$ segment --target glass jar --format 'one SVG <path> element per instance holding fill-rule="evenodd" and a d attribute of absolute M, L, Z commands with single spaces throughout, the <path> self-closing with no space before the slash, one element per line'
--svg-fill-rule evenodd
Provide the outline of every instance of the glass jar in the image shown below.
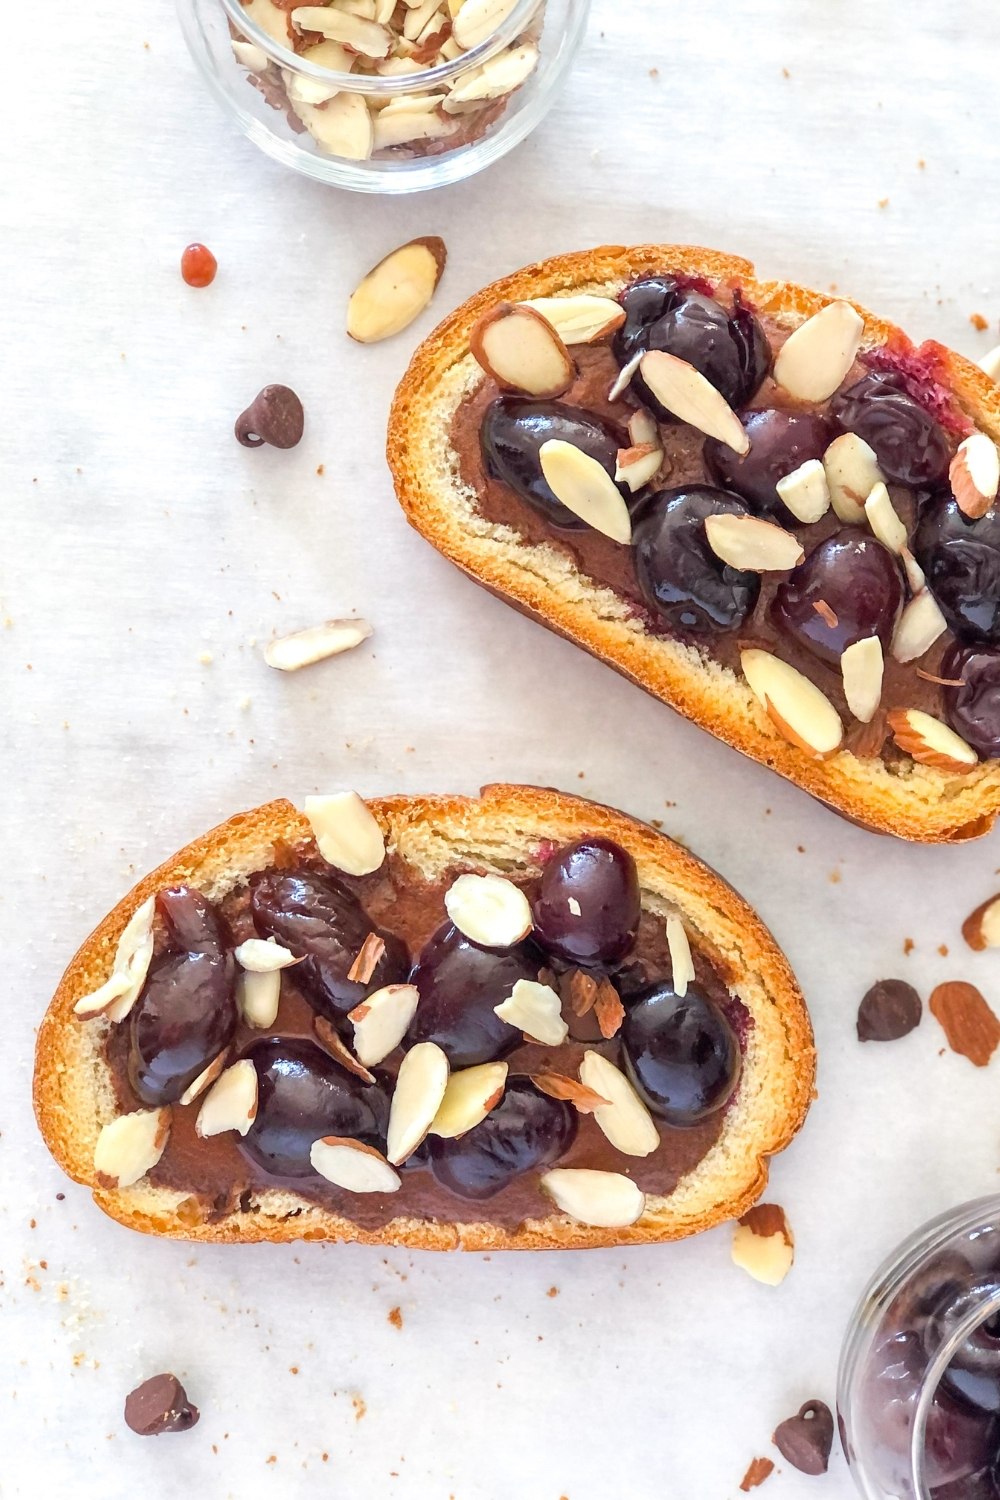
<path fill-rule="evenodd" d="M 843 1351 L 838 1382 L 838 1404 L 843 1445 L 857 1488 L 869 1500 L 1000 1500 L 1000 1196 L 968 1203 L 930 1222 L 904 1243 L 877 1272 L 855 1310 Z"/>
<path fill-rule="evenodd" d="M 316 179 L 358 191 L 400 193 L 430 188 L 468 177 L 504 155 L 541 121 L 566 77 L 584 34 L 590 0 L 439 0 L 410 5 L 409 0 L 338 0 L 288 11 L 269 0 L 178 0 L 179 15 L 189 50 L 215 94 L 246 135 L 273 158 Z M 328 34 L 346 35 L 347 28 L 367 53 L 360 53 Z M 388 38 L 390 54 L 378 57 Z M 471 19 L 461 26 L 463 8 Z"/>

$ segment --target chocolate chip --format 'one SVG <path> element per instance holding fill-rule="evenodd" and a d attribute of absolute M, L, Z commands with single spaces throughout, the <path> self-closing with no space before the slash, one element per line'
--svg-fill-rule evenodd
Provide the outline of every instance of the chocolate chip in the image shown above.
<path fill-rule="evenodd" d="M 235 425 L 235 436 L 243 446 L 258 447 L 266 444 L 281 449 L 288 449 L 297 445 L 302 438 L 304 426 L 304 413 L 301 401 L 295 392 L 286 386 L 274 384 L 264 387 L 249 406 L 238 418 Z"/>
<path fill-rule="evenodd" d="M 919 1024 L 922 1012 L 921 1000 L 916 990 L 906 982 L 894 979 L 877 981 L 866 993 L 859 1008 L 857 1020 L 857 1033 L 860 1041 L 892 1041 L 907 1035 Z"/>
<path fill-rule="evenodd" d="M 162 1433 L 186 1431 L 197 1423 L 200 1413 L 188 1400 L 185 1390 L 174 1375 L 165 1373 L 151 1377 L 131 1392 L 126 1399 L 124 1412 L 126 1424 L 133 1432 L 143 1436 L 154 1436 Z"/>
<path fill-rule="evenodd" d="M 817 1476 L 827 1471 L 833 1441 L 834 1423 L 830 1408 L 823 1401 L 813 1400 L 805 1403 L 796 1415 L 782 1422 L 774 1432 L 772 1440 L 786 1461 L 806 1475 Z"/>

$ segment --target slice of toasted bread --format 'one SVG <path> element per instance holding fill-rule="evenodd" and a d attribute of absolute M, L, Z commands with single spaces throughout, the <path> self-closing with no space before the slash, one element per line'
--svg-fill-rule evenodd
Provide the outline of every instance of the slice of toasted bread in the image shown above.
<path fill-rule="evenodd" d="M 757 280 L 750 262 L 698 247 L 648 245 L 631 248 L 609 246 L 536 263 L 486 287 L 449 315 L 418 349 L 396 393 L 388 429 L 388 458 L 400 502 L 411 524 L 441 552 L 490 591 L 606 662 L 645 690 L 743 753 L 776 771 L 863 827 L 917 841 L 962 841 L 988 833 L 1000 809 L 1000 761 L 985 762 L 961 776 L 906 760 L 891 766 L 843 750 L 825 761 L 812 758 L 778 734 L 743 679 L 698 649 L 650 632 L 615 592 L 580 572 L 562 548 L 527 543 L 513 527 L 491 523 L 477 512 L 475 491 L 461 480 L 449 429 L 458 406 L 483 380 L 483 371 L 469 352 L 470 332 L 479 317 L 500 302 L 585 293 L 614 297 L 634 278 L 654 273 L 677 273 L 739 286 L 751 304 L 790 330 L 834 299 L 786 282 Z M 976 364 L 930 341 L 918 351 L 950 389 L 955 403 L 978 428 L 1000 441 L 1000 389 Z M 892 342 L 897 349 L 912 347 L 898 328 L 858 307 L 864 320 L 863 351 Z"/>
<path fill-rule="evenodd" d="M 566 1248 L 666 1240 L 682 1237 L 743 1213 L 765 1189 L 768 1157 L 784 1148 L 799 1129 L 812 1096 L 815 1058 L 808 1013 L 787 961 L 753 910 L 715 873 L 666 837 L 616 811 L 567 795 L 530 787 L 498 785 L 484 789 L 481 797 L 385 797 L 367 803 L 384 832 L 388 851 L 422 878 L 435 879 L 457 865 L 484 870 L 538 872 L 539 848 L 593 834 L 607 835 L 629 850 L 637 862 L 644 910 L 679 913 L 692 937 L 726 976 L 730 988 L 753 1018 L 745 1043 L 743 1080 L 710 1151 L 668 1197 L 648 1198 L 645 1214 L 628 1229 L 589 1228 L 557 1212 L 512 1230 L 470 1217 L 450 1222 L 398 1218 L 373 1233 L 282 1186 L 258 1191 L 245 1210 L 211 1221 L 195 1197 L 141 1180 L 130 1188 L 108 1189 L 95 1178 L 94 1151 L 100 1128 L 119 1112 L 103 1045 L 109 1023 L 103 1018 L 82 1023 L 73 1016 L 74 1003 L 109 977 L 119 934 L 140 903 L 168 884 L 191 883 L 211 899 L 220 899 L 274 860 L 276 846 L 312 844 L 310 824 L 283 799 L 235 816 L 173 856 L 139 883 L 102 922 L 73 959 L 42 1021 L 37 1042 L 34 1095 L 37 1119 L 50 1150 L 68 1175 L 91 1188 L 96 1201 L 110 1216 L 144 1232 L 209 1241 L 357 1240 L 432 1249 Z"/>

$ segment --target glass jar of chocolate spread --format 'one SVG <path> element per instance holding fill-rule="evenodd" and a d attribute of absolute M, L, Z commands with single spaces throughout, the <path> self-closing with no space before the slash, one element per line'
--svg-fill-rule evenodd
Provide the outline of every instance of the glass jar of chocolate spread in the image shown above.
<path fill-rule="evenodd" d="M 838 1401 L 842 1442 L 858 1490 L 870 1500 L 1000 1500 L 1000 1195 L 974 1201 L 931 1221 L 900 1246 L 873 1277 L 856 1309 L 843 1350 L 839 1378 Z"/>

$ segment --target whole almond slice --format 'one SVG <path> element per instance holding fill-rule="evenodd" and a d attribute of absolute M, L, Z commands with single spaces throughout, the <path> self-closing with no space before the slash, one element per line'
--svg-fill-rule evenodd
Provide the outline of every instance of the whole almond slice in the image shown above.
<path fill-rule="evenodd" d="M 449 1078 L 448 1060 L 442 1049 L 432 1042 L 417 1043 L 405 1056 L 398 1071 L 391 1103 L 387 1132 L 387 1159 L 394 1165 L 399 1165 L 413 1153 L 425 1138 L 444 1098 Z"/>
<path fill-rule="evenodd" d="M 926 578 L 924 572 L 907 546 L 902 550 L 900 557 L 903 564 L 911 594 L 916 595 L 922 591 L 926 584 Z"/>
<path fill-rule="evenodd" d="M 689 941 L 681 919 L 673 914 L 667 918 L 666 933 L 672 969 L 671 983 L 676 994 L 681 997 L 685 997 L 689 984 L 695 980 L 695 971 Z"/>
<path fill-rule="evenodd" d="M 580 1114 L 593 1114 L 597 1109 L 609 1105 L 610 1100 L 594 1091 L 578 1079 L 549 1070 L 541 1070 L 528 1076 L 533 1086 L 539 1091 L 552 1098 L 571 1103 Z"/>
<path fill-rule="evenodd" d="M 94 1157 L 94 1171 L 98 1185 L 107 1188 L 126 1188 L 136 1183 L 160 1161 L 170 1133 L 171 1115 L 168 1107 L 151 1110 L 141 1110 L 120 1116 L 103 1126 L 97 1140 Z"/>
<path fill-rule="evenodd" d="M 627 1078 L 613 1063 L 596 1051 L 588 1050 L 584 1055 L 579 1071 L 581 1082 L 610 1101 L 594 1110 L 594 1120 L 611 1145 L 626 1155 L 644 1157 L 656 1150 L 660 1143 L 659 1132 L 649 1111 Z"/>
<path fill-rule="evenodd" d="M 628 418 L 627 429 L 631 443 L 635 446 L 647 445 L 654 447 L 661 447 L 658 424 L 652 414 L 645 408 L 638 408 Z"/>
<path fill-rule="evenodd" d="M 436 112 L 417 108 L 394 110 L 383 109 L 375 116 L 373 131 L 373 150 L 382 150 L 419 141 L 446 139 L 457 132 L 460 127 L 458 120 L 445 118 Z M 416 311 L 423 311 L 424 302 Z"/>
<path fill-rule="evenodd" d="M 718 513 L 707 516 L 704 523 L 707 540 L 713 552 L 725 563 L 743 571 L 788 571 L 804 559 L 802 546 L 794 535 L 775 523 L 750 515 Z"/>
<path fill-rule="evenodd" d="M 409 7 L 403 21 L 403 36 L 410 41 L 417 41 L 421 33 L 437 14 L 439 7 L 439 0 L 421 0 L 417 5 Z"/>
<path fill-rule="evenodd" d="M 358 343 L 374 343 L 399 333 L 415 320 L 430 303 L 446 264 L 447 253 L 443 240 L 434 236 L 414 239 L 392 251 L 367 273 L 352 294 L 348 304 L 347 334 Z"/>
<path fill-rule="evenodd" d="M 78 1000 L 74 1006 L 74 1014 L 83 1021 L 103 1014 L 115 1024 L 127 1018 L 145 983 L 154 948 L 153 925 L 156 898 L 150 897 L 139 905 L 126 924 L 118 941 L 111 975 L 98 989 Z"/>
<path fill-rule="evenodd" d="M 978 757 L 974 749 L 943 722 L 922 711 L 914 709 L 891 710 L 887 716 L 888 725 L 899 748 L 916 762 L 945 771 L 960 773 L 966 772 L 978 763 Z"/>
<path fill-rule="evenodd" d="M 248 1133 L 256 1117 L 258 1105 L 258 1079 L 255 1066 L 250 1059 L 240 1059 L 223 1072 L 204 1099 L 196 1121 L 195 1130 L 198 1137 L 207 1138 L 233 1130 L 244 1136 Z"/>
<path fill-rule="evenodd" d="M 557 332 L 565 345 L 587 344 L 609 335 L 625 322 L 625 309 L 613 299 L 592 295 L 582 294 L 574 296 L 525 299 L 525 303 L 546 319 Z"/>
<path fill-rule="evenodd" d="M 231 43 L 233 53 L 238 63 L 252 73 L 259 74 L 264 72 L 268 66 L 269 60 L 267 53 L 256 44 L 240 39 L 233 39 Z M 284 40 L 287 44 L 287 35 Z"/>
<path fill-rule="evenodd" d="M 632 524 L 626 503 L 614 481 L 601 464 L 573 444 L 559 439 L 549 439 L 539 447 L 539 459 L 543 475 L 554 495 L 569 510 L 593 528 L 619 544 L 629 545 L 632 535 Z"/>
<path fill-rule="evenodd" d="M 568 1026 L 562 1017 L 560 996 L 550 986 L 531 980 L 517 980 L 509 997 L 492 1009 L 498 1017 L 536 1041 L 548 1046 L 559 1046 L 568 1036 Z"/>
<path fill-rule="evenodd" d="M 697 370 L 687 362 L 660 350 L 651 350 L 642 354 L 639 367 L 643 380 L 654 398 L 677 418 L 709 436 L 718 439 L 740 455 L 749 452 L 750 440 L 741 422 L 719 391 Z"/>
<path fill-rule="evenodd" d="M 291 672 L 355 648 L 372 635 L 372 626 L 363 619 L 329 620 L 320 625 L 303 629 L 269 642 L 264 651 L 264 658 L 267 665 L 278 670 Z"/>
<path fill-rule="evenodd" d="M 339 82 L 319 80 L 284 68 L 281 75 L 290 101 L 294 104 L 303 104 L 315 106 L 326 103 L 340 92 Z M 301 55 L 306 61 L 336 73 L 350 73 L 357 55 L 339 42 L 324 41 L 305 50 Z"/>
<path fill-rule="evenodd" d="M 863 723 L 870 723 L 880 705 L 884 670 L 884 658 L 881 642 L 877 635 L 854 642 L 842 652 L 840 662 L 845 696 L 848 707 L 855 718 Z"/>
<path fill-rule="evenodd" d="M 544 316 L 526 304 L 502 303 L 490 309 L 479 318 L 470 333 L 470 351 L 484 370 L 502 389 L 529 394 L 541 398 L 555 397 L 565 392 L 575 377 L 575 367 L 560 336 Z"/>
<path fill-rule="evenodd" d="M 993 896 L 976 908 L 962 924 L 962 935 L 969 947 L 976 951 L 982 951 L 988 948 L 1000 947 L 1000 896 Z"/>
<path fill-rule="evenodd" d="M 769 717 L 785 738 L 814 758 L 822 759 L 834 754 L 843 742 L 843 726 L 835 709 L 816 686 L 795 668 L 770 653 L 757 648 L 750 648 L 741 652 L 741 665 L 749 686 Z"/>
<path fill-rule="evenodd" d="M 538 64 L 539 50 L 533 43 L 527 42 L 510 48 L 490 59 L 480 67 L 460 76 L 444 106 L 447 112 L 450 105 L 489 100 L 504 97 L 523 85 Z"/>
<path fill-rule="evenodd" d="M 353 15 L 333 6 L 302 6 L 291 10 L 292 23 L 301 31 L 321 33 L 327 40 L 349 46 L 355 52 L 368 58 L 379 59 L 387 57 L 392 49 L 393 35 L 388 28 L 361 16 Z"/>
<path fill-rule="evenodd" d="M 240 975 L 237 984 L 237 1002 L 240 1013 L 247 1025 L 262 1029 L 272 1027 L 276 1021 L 280 1004 L 281 986 L 280 970 L 252 971 L 247 970 Z"/>
<path fill-rule="evenodd" d="M 361 876 L 373 873 L 381 867 L 385 858 L 385 841 L 379 824 L 358 794 L 350 790 L 336 794 L 307 796 L 304 803 L 304 813 L 312 828 L 320 854 L 328 863 L 352 876 Z"/>
<path fill-rule="evenodd" d="M 281 945 L 273 938 L 263 939 L 251 938 L 238 945 L 234 950 L 234 956 L 243 970 L 258 973 L 277 971 L 301 962 L 289 949 Z"/>
<path fill-rule="evenodd" d="M 873 488 L 865 502 L 864 511 L 876 539 L 899 557 L 909 544 L 906 527 L 893 506 L 887 487 L 883 482 L 879 482 Z"/>
<path fill-rule="evenodd" d="M 835 439 L 825 450 L 822 461 L 830 491 L 832 507 L 838 518 L 848 524 L 857 524 L 865 521 L 864 503 L 876 485 L 884 482 L 874 450 L 861 438 L 850 431 Z"/>
<path fill-rule="evenodd" d="M 356 94 L 340 92 L 321 108 L 302 102 L 292 102 L 292 108 L 318 145 L 328 154 L 347 160 L 368 160 L 374 148 L 374 129 L 371 115 L 364 98 Z"/>
<path fill-rule="evenodd" d="M 518 0 L 465 0 L 453 20 L 453 37 L 463 51 L 468 51 L 492 35 L 514 10 Z"/>
<path fill-rule="evenodd" d="M 217 1080 L 225 1068 L 230 1049 L 226 1048 L 220 1052 L 192 1082 L 179 1098 L 178 1103 L 182 1106 L 190 1105 Z"/>
<path fill-rule="evenodd" d="M 619 484 L 625 483 L 631 492 L 635 493 L 654 478 L 662 464 L 664 455 L 661 447 L 657 444 L 644 443 L 624 449 L 619 449 L 616 458 L 615 482 Z"/>
<path fill-rule="evenodd" d="M 354 1048 L 358 1059 L 367 1068 L 377 1066 L 400 1044 L 416 1012 L 419 1001 L 419 991 L 414 984 L 392 984 L 383 987 L 370 995 L 348 1014 L 354 1029 Z"/>
<path fill-rule="evenodd" d="M 791 1269 L 794 1259 L 794 1242 L 784 1211 L 777 1204 L 757 1204 L 734 1225 L 731 1253 L 733 1262 L 757 1281 L 770 1286 L 778 1286 Z"/>
<path fill-rule="evenodd" d="M 978 362 L 980 367 L 990 379 L 1000 382 L 1000 345 L 998 345 Z"/>
<path fill-rule="evenodd" d="M 531 931 L 533 924 L 531 907 L 523 891 L 508 878 L 492 873 L 480 875 L 470 873 L 458 876 L 445 894 L 444 903 L 448 916 L 459 931 L 473 942 L 487 948 L 509 948 L 522 941 Z"/>
<path fill-rule="evenodd" d="M 633 377 L 641 363 L 644 351 L 640 350 L 629 359 L 620 369 L 607 394 L 607 400 L 611 405 L 619 400 L 631 383 Z"/>
<path fill-rule="evenodd" d="M 810 459 L 776 482 L 776 490 L 784 505 L 796 519 L 806 524 L 814 523 L 825 515 L 831 504 L 831 493 L 823 463 L 817 459 Z"/>
<path fill-rule="evenodd" d="M 479 1124 L 502 1099 L 508 1074 L 508 1063 L 500 1061 L 481 1064 L 451 1073 L 441 1105 L 430 1127 L 430 1134 L 449 1139 L 459 1138 Z"/>
<path fill-rule="evenodd" d="M 634 1182 L 623 1174 L 589 1169 L 555 1168 L 541 1175 L 540 1186 L 560 1211 L 584 1225 L 605 1228 L 626 1227 L 636 1222 L 644 1213 L 645 1196 Z"/>
<path fill-rule="evenodd" d="M 986 514 L 996 500 L 1000 483 L 1000 451 L 992 439 L 982 432 L 975 432 L 961 442 L 949 468 L 949 481 L 958 507 L 969 519 L 976 519 Z"/>
<path fill-rule="evenodd" d="M 849 372 L 857 354 L 864 329 L 864 321 L 850 303 L 839 299 L 829 303 L 795 329 L 782 346 L 775 360 L 773 375 L 776 383 L 799 401 L 823 402 L 833 395 Z"/>
<path fill-rule="evenodd" d="M 907 602 L 901 613 L 894 632 L 890 650 L 894 659 L 904 664 L 917 660 L 922 657 L 947 629 L 947 621 L 930 591 L 925 588 Z"/>
<path fill-rule="evenodd" d="M 313 1029 L 317 1040 L 327 1053 L 342 1067 L 349 1073 L 372 1085 L 376 1081 L 374 1076 L 364 1064 L 353 1054 L 342 1039 L 333 1023 L 325 1016 L 317 1015 L 313 1022 Z"/>
<path fill-rule="evenodd" d="M 380 1152 L 373 1147 L 351 1138 L 329 1136 L 316 1140 L 310 1148 L 310 1163 L 318 1174 L 336 1186 L 353 1193 L 394 1193 L 401 1187 L 401 1178 Z"/>

